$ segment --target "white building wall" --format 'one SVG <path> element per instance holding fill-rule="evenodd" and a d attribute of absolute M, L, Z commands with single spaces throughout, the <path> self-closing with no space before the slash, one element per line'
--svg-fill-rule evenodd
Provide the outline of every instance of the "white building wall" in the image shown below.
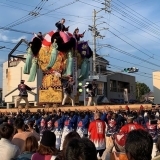
<path fill-rule="evenodd" d="M 154 101 L 155 104 L 160 104 L 160 84 L 159 79 L 160 75 L 160 71 L 157 71 L 153 72 L 153 87 Z"/>
<path fill-rule="evenodd" d="M 31 91 L 37 94 L 39 86 L 41 86 L 42 78 L 42 73 L 39 69 L 37 73 L 39 78 L 37 80 L 37 75 L 34 82 L 28 82 L 29 76 L 30 75 L 24 74 L 23 75 L 23 71 L 25 63 L 22 61 L 15 67 L 9 67 L 8 69 L 8 61 L 3 63 L 3 98 L 5 101 L 6 102 L 12 102 L 13 100 L 13 96 L 17 96 L 19 94 L 18 90 L 10 94 L 6 97 L 5 96 L 13 90 L 18 87 L 18 85 L 22 79 L 25 80 L 25 84 L 32 88 L 33 86 L 35 89 Z M 38 95 L 34 96 L 36 95 L 29 94 L 28 100 L 31 101 L 38 101 Z"/>
<path fill-rule="evenodd" d="M 6 75 L 6 70 L 8 67 L 8 61 L 7 61 L 3 63 L 3 70 L 2 77 L 3 75 L 2 82 L 2 90 L 3 88 L 2 96 L 3 101 L 5 97 L 5 96 L 7 93 L 7 88 Z"/>

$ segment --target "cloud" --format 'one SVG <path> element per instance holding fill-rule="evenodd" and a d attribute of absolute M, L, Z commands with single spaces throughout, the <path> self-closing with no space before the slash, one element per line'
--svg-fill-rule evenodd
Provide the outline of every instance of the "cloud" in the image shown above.
<path fill-rule="evenodd" d="M 22 39 L 26 39 L 28 37 L 24 36 L 22 36 L 16 39 L 11 39 L 11 42 L 16 43 L 20 41 Z"/>
<path fill-rule="evenodd" d="M 2 33 L 0 33 L 0 40 L 5 41 L 7 41 L 9 38 L 5 35 Z"/>

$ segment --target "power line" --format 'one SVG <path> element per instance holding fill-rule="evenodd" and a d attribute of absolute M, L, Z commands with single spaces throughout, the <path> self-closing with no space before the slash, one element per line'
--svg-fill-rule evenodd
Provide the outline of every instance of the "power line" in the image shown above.
<path fill-rule="evenodd" d="M 10 28 L 14 26 L 15 26 L 15 22 L 18 23 L 19 20 L 20 22 L 34 17 L 31 16 L 35 16 L 39 15 L 39 11 L 41 10 L 43 6 L 46 2 L 48 0 L 43 0 L 45 1 L 41 0 L 35 8 L 31 11 L 30 11 L 28 15 L 24 16 L 17 20 L 13 22 L 10 23 L 3 28 L 10 26 L 8 27 Z"/>
<path fill-rule="evenodd" d="M 137 14 L 135 15 L 138 15 L 143 18 L 147 20 L 149 22 L 150 22 L 151 25 L 154 25 L 158 27 L 159 30 L 159 26 L 155 23 L 151 21 L 137 12 L 125 4 L 121 2 L 122 1 L 116 0 L 120 2 L 119 3 L 123 4 L 124 6 L 128 8 L 132 11 L 133 11 L 132 14 L 133 12 Z"/>
<path fill-rule="evenodd" d="M 30 17 L 26 18 L 23 19 L 18 22 L 17 22 L 13 25 L 8 27 L 13 27 L 17 25 L 21 24 L 25 22 L 27 22 L 34 19 L 39 17 L 42 16 L 46 15 L 52 12 L 62 8 L 66 7 L 75 3 L 79 1 L 80 0 L 75 0 L 66 4 L 56 8 L 57 9 L 50 10 L 45 13 L 41 14 L 35 14 L 34 17 Z"/>
<path fill-rule="evenodd" d="M 154 34 L 149 33 L 143 29 L 136 26 L 135 23 L 133 24 L 127 21 L 120 17 L 116 15 L 112 12 L 111 13 L 111 14 L 120 19 L 121 20 L 122 20 L 127 23 L 141 30 L 154 37 L 160 40 L 158 37 L 153 35 Z M 87 3 L 85 4 L 96 7 L 95 5 L 91 5 Z M 117 10 L 112 8 L 114 10 L 117 12 Z M 121 16 L 125 17 L 127 16 L 123 15 Z M 96 2 L 99 3 L 103 1 L 98 1 L 100 2 Z M 129 20 L 134 21 L 132 19 Z M 120 12 L 119 12 L 120 14 L 122 13 Z M 92 0 L 94 1 L 96 0 Z"/>
<path fill-rule="evenodd" d="M 108 24 L 108 25 L 118 32 L 120 33 L 128 39 L 135 43 L 139 46 L 141 47 L 153 55 L 154 55 L 153 53 L 152 53 L 148 50 L 137 43 L 126 36 L 116 29 L 112 26 Z M 155 58 L 153 56 L 151 57 L 147 54 L 150 58 L 154 58 L 153 59 Z M 157 59 L 156 58 L 156 60 L 157 60 Z"/>
<path fill-rule="evenodd" d="M 147 63 L 155 66 L 160 67 L 160 65 L 156 65 L 158 64 L 153 63 L 141 58 L 131 54 L 127 52 L 122 50 L 110 45 L 105 45 L 105 47 L 107 47 L 117 51 L 124 54 L 139 60 L 143 61 Z"/>
<path fill-rule="evenodd" d="M 150 70 L 155 71 L 155 69 L 143 66 L 139 64 L 137 64 L 127 61 L 113 57 L 109 55 L 108 57 L 116 60 L 121 61 L 126 63 L 135 65 L 136 67 L 136 65 Z"/>
<path fill-rule="evenodd" d="M 124 40 L 114 33 L 112 32 L 113 31 L 107 30 L 118 38 L 122 40 L 123 41 L 137 50 L 149 57 L 151 58 L 153 57 L 149 55 L 139 49 L 131 44 Z"/>
<path fill-rule="evenodd" d="M 147 56 L 151 58 L 153 57 L 144 52 L 139 49 L 126 41 L 121 38 L 109 30 L 108 31 L 110 32 L 114 35 L 120 39 L 134 48 Z M 99 8 L 100 7 L 98 7 L 94 5 L 92 5 L 82 1 L 79 1 L 85 4 Z"/>
<path fill-rule="evenodd" d="M 145 29 L 154 34 L 155 35 L 160 35 L 160 32 L 156 31 L 155 30 L 150 28 L 150 27 L 147 26 L 149 25 L 146 25 L 141 22 L 132 16 L 128 15 L 127 16 L 122 13 L 120 12 L 122 11 L 117 11 L 119 10 L 115 7 L 111 9 L 121 14 L 123 17 L 128 19 L 133 22 L 132 25 L 134 24 L 135 27 L 135 23 L 136 24 L 143 28 L 143 31 Z M 117 9 L 114 9 L 115 8 Z"/>
<path fill-rule="evenodd" d="M 151 30 L 151 26 L 153 26 L 153 22 L 151 22 L 151 21 L 147 19 L 147 22 L 146 20 L 143 20 L 146 19 L 146 18 L 142 16 L 140 17 L 139 14 L 140 16 L 140 14 L 132 10 L 134 12 L 132 12 L 128 10 L 122 6 L 113 1 L 111 1 L 117 5 L 113 5 L 112 3 L 112 9 L 117 12 L 121 14 L 122 16 L 127 18 L 136 23 L 142 26 L 144 27 L 142 28 L 149 28 L 151 32 L 156 33 L 154 34 L 160 33 L 160 32 L 159 32 L 155 30 L 154 29 L 156 28 L 156 29 L 160 30 L 160 28 L 159 28 L 155 27 Z M 121 7 L 123 9 L 121 9 L 117 7 Z M 143 18 L 144 19 L 140 18 L 143 17 Z M 96 0 L 92 0 L 94 1 Z M 128 12 L 125 12 L 126 11 Z M 136 13 L 138 14 L 135 14 Z"/>

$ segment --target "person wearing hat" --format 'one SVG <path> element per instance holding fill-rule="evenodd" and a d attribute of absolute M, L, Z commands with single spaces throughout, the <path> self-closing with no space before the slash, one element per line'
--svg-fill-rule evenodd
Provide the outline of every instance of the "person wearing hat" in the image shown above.
<path fill-rule="evenodd" d="M 23 100 L 24 100 L 26 104 L 26 107 L 29 107 L 28 96 L 28 95 L 27 91 L 31 91 L 33 89 L 31 88 L 25 84 L 23 83 L 26 81 L 22 80 L 21 80 L 20 84 L 18 86 L 19 94 L 17 100 L 16 98 L 15 107 L 16 109 L 19 105 L 22 99 Z"/>
<path fill-rule="evenodd" d="M 42 138 L 40 142 L 40 144 L 38 148 L 37 153 L 34 153 L 32 157 L 32 160 L 54 160 L 56 157 L 58 153 L 58 151 L 55 147 L 56 139 L 56 137 L 54 133 L 48 130 L 47 130 L 45 131 L 44 132 Z"/>
<path fill-rule="evenodd" d="M 126 124 L 120 129 L 120 133 L 123 133 L 128 134 L 130 131 L 139 129 L 143 129 L 145 128 L 141 125 L 137 123 L 138 124 L 133 123 L 134 118 L 135 117 L 131 114 L 127 116 L 127 124 Z"/>

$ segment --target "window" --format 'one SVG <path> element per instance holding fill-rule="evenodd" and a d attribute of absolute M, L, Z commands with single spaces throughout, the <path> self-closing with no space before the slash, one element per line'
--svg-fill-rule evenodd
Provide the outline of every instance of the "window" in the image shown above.
<path fill-rule="evenodd" d="M 110 91 L 115 92 L 117 92 L 117 88 L 116 81 L 114 80 L 110 80 Z"/>
<path fill-rule="evenodd" d="M 97 86 L 97 95 L 103 95 L 104 91 L 103 93 L 104 86 L 104 83 L 102 82 L 96 82 Z"/>
<path fill-rule="evenodd" d="M 123 92 L 125 87 L 126 88 L 127 88 L 129 94 L 130 90 L 130 84 L 126 82 L 124 82 L 118 81 L 118 85 L 117 89 L 118 87 L 118 92 Z"/>
<path fill-rule="evenodd" d="M 6 79 L 8 76 L 8 69 L 6 69 Z"/>

